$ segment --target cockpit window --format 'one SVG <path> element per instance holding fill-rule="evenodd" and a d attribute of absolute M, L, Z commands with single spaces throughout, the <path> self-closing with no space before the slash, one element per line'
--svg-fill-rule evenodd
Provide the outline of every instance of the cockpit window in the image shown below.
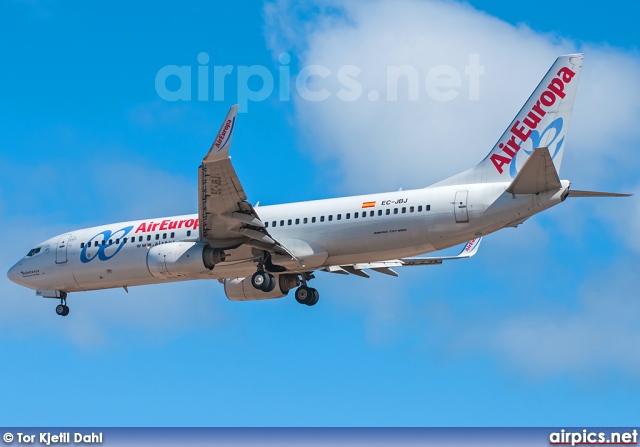
<path fill-rule="evenodd" d="M 37 247 L 29 251 L 27 255 L 25 256 L 29 257 L 33 256 L 41 251 L 41 247 Z"/>

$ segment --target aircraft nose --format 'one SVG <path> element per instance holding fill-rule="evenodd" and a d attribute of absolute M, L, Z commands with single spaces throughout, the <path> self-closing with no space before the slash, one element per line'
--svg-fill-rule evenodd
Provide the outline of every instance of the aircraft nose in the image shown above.
<path fill-rule="evenodd" d="M 7 274 L 8 279 L 15 283 L 20 284 L 19 281 L 19 264 L 15 264 L 14 266 L 10 268 Z"/>

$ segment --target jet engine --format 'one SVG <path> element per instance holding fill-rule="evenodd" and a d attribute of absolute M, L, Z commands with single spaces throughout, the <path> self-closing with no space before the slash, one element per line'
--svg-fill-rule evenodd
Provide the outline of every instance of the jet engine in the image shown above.
<path fill-rule="evenodd" d="M 152 275 L 159 278 L 167 278 L 188 277 L 207 272 L 213 269 L 216 264 L 224 261 L 226 255 L 223 251 L 215 249 L 203 243 L 197 242 L 174 242 L 155 246 L 148 251 L 147 262 L 148 268 Z"/>
<path fill-rule="evenodd" d="M 281 298 L 287 295 L 290 290 L 297 287 L 300 283 L 299 275 L 287 274 L 274 275 L 277 282 L 276 287 L 270 292 L 264 292 L 253 287 L 250 277 L 245 278 L 224 279 L 224 288 L 227 298 L 232 301 L 248 301 Z"/>

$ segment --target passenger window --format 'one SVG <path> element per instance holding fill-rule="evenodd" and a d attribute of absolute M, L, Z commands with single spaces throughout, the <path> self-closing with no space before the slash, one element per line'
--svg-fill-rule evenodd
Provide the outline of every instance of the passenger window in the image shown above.
<path fill-rule="evenodd" d="M 105 246 L 107 241 L 103 239 L 102 242 L 102 246 Z"/>
<path fill-rule="evenodd" d="M 430 211 L 431 207 L 430 205 L 426 205 L 426 211 Z"/>
<path fill-rule="evenodd" d="M 191 230 L 188 230 L 187 233 L 187 237 L 191 236 Z"/>
<path fill-rule="evenodd" d="M 423 208 L 421 204 L 419 207 L 418 205 L 418 212 L 422 212 L 422 208 Z"/>
<path fill-rule="evenodd" d="M 156 234 L 155 237 L 156 240 L 159 240 L 160 235 L 158 234 Z"/>
<path fill-rule="evenodd" d="M 98 245 L 98 241 L 95 241 L 94 243 L 94 247 L 97 247 Z"/>
<path fill-rule="evenodd" d="M 394 214 L 398 214 L 398 208 L 394 208 Z"/>
<path fill-rule="evenodd" d="M 151 235 L 147 235 L 147 241 L 150 241 L 151 239 Z"/>
<path fill-rule="evenodd" d="M 292 225 L 292 220 L 290 219 L 288 219 L 287 223 L 288 225 Z"/>
<path fill-rule="evenodd" d="M 390 209 L 386 209 L 386 213 L 384 214 L 389 215 L 390 215 L 390 211 L 392 211 Z"/>
<path fill-rule="evenodd" d="M 332 221 L 333 220 L 333 216 L 331 215 L 329 215 L 328 218 L 329 221 Z"/>
<path fill-rule="evenodd" d="M 269 222 L 267 222 L 269 221 L 265 222 L 265 228 L 268 228 L 269 226 Z"/>
<path fill-rule="evenodd" d="M 280 222 L 280 226 L 284 226 L 284 220 L 281 220 Z"/>
<path fill-rule="evenodd" d="M 86 244 L 82 243 L 81 242 L 80 248 L 84 248 L 84 245 Z"/>
<path fill-rule="evenodd" d="M 118 238 L 117 237 L 115 244 L 116 242 L 116 245 L 120 243 L 120 239 Z"/>
<path fill-rule="evenodd" d="M 320 218 L 320 222 L 324 222 L 325 218 L 326 217 L 322 216 Z"/>
<path fill-rule="evenodd" d="M 276 227 L 277 225 L 277 221 L 272 221 L 272 227 Z"/>
<path fill-rule="evenodd" d="M 406 207 L 403 207 L 402 209 L 402 213 L 406 213 Z"/>
<path fill-rule="evenodd" d="M 175 233 L 173 231 L 170 236 L 172 239 L 175 237 Z"/>
<path fill-rule="evenodd" d="M 306 224 L 308 223 L 308 219 L 306 216 L 303 220 L 303 223 Z"/>
<path fill-rule="evenodd" d="M 298 218 L 295 219 L 295 224 L 298 225 L 299 225 L 300 221 L 300 219 Z"/>
<path fill-rule="evenodd" d="M 413 213 L 414 212 L 414 208 L 412 205 L 410 208 L 410 213 Z"/>
<path fill-rule="evenodd" d="M 316 217 L 315 216 L 313 217 L 312 218 L 311 222 L 314 223 L 316 222 Z"/>
<path fill-rule="evenodd" d="M 163 233 L 163 239 L 166 239 L 167 237 L 167 233 Z"/>
<path fill-rule="evenodd" d="M 109 239 L 109 245 L 112 245 L 113 243 L 112 239 Z"/>
<path fill-rule="evenodd" d="M 350 213 L 347 213 L 346 215 L 346 219 L 350 219 Z"/>
<path fill-rule="evenodd" d="M 338 214 L 337 216 L 337 220 L 341 220 L 341 214 Z"/>
<path fill-rule="evenodd" d="M 358 218 L 359 216 L 359 212 L 355 212 L 354 214 L 354 218 Z M 363 217 L 365 213 L 363 211 Z"/>
<path fill-rule="evenodd" d="M 378 216 L 382 216 L 383 212 L 381 209 L 379 210 L 378 211 Z"/>
<path fill-rule="evenodd" d="M 139 242 L 142 242 L 143 240 L 143 236 L 139 236 Z"/>

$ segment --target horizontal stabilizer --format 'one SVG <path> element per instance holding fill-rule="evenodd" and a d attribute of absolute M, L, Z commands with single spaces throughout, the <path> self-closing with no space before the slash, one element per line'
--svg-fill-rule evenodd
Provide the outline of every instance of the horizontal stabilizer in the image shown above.
<path fill-rule="evenodd" d="M 634 194 L 617 193 L 603 192 L 589 191 L 573 190 L 569 190 L 569 197 L 628 197 Z"/>
<path fill-rule="evenodd" d="M 559 177 L 547 147 L 541 147 L 533 150 L 533 151 L 509 186 L 506 191 L 513 194 L 535 194 L 547 191 L 560 189 L 561 185 Z"/>
<path fill-rule="evenodd" d="M 414 257 L 368 263 L 363 263 L 347 265 L 339 265 L 325 267 L 323 270 L 327 272 L 341 274 L 351 274 L 367 278 L 371 277 L 367 273 L 362 270 L 369 269 L 379 273 L 397 277 L 398 275 L 391 267 L 435 265 L 443 264 L 442 261 L 469 258 L 473 256 L 477 253 L 482 238 L 478 238 L 469 241 L 458 255 L 454 256 L 436 257 Z"/>

